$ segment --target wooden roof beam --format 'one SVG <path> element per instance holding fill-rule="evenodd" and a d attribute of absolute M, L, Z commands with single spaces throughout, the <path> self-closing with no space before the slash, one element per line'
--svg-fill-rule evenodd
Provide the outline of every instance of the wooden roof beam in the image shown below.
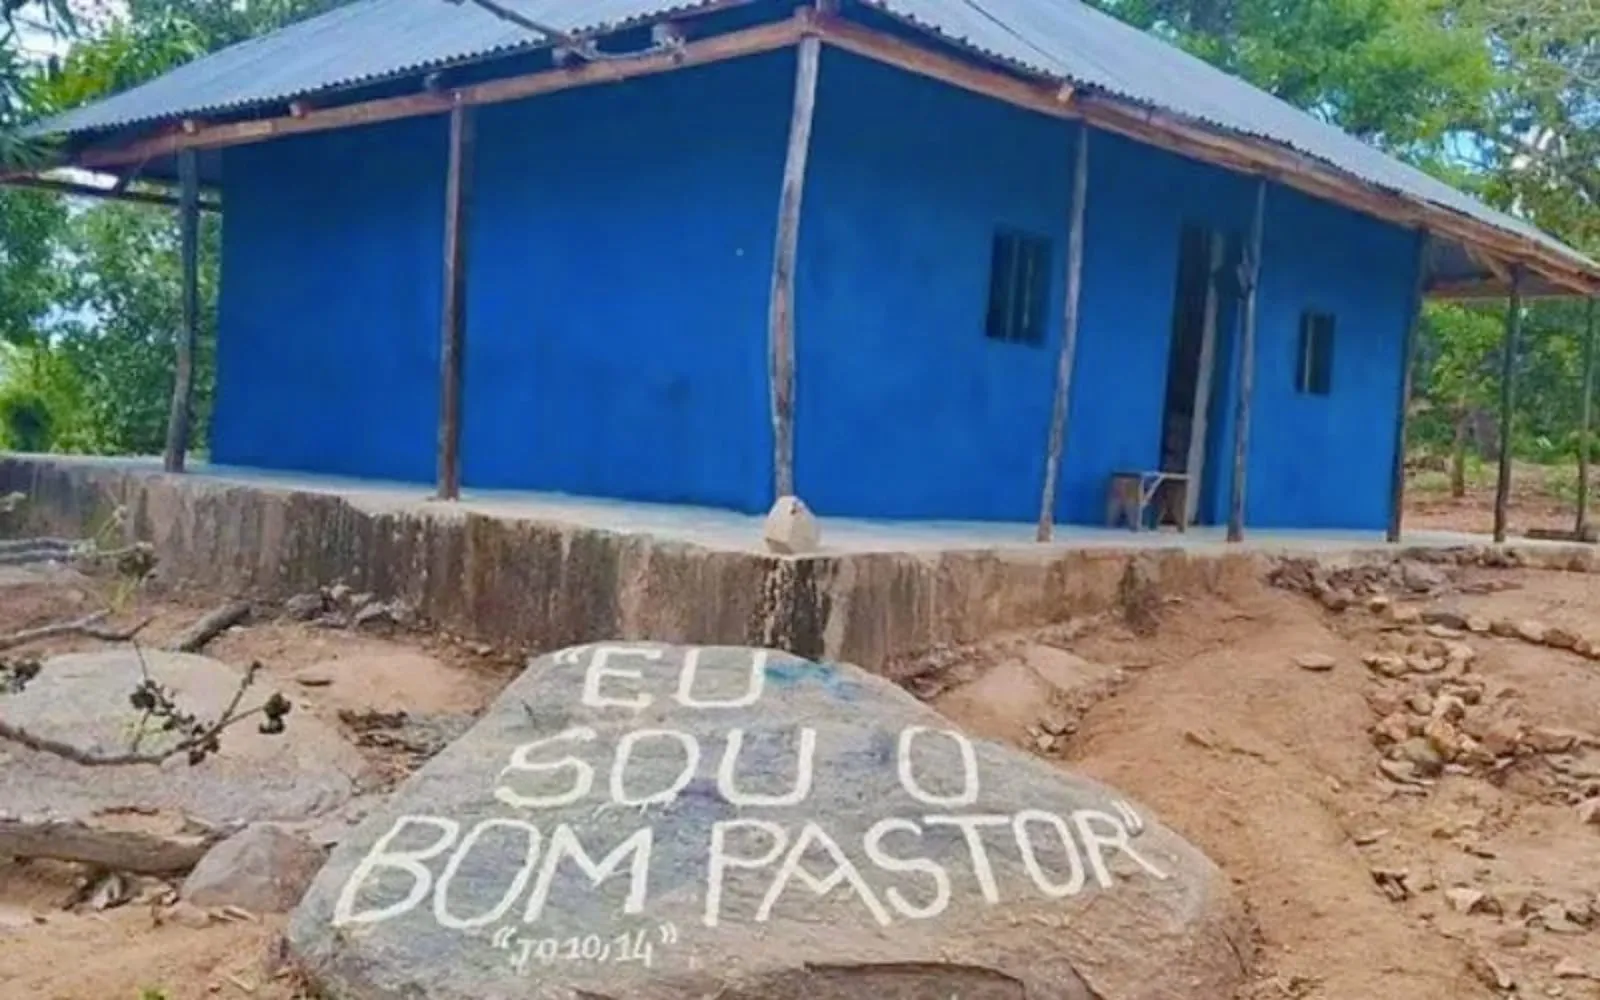
<path fill-rule="evenodd" d="M 72 162 L 88 168 L 121 167 L 188 149 L 213 149 L 295 135 L 448 112 L 458 104 L 469 106 L 507 102 L 583 86 L 621 81 L 791 47 L 810 35 L 831 46 L 972 92 L 1058 118 L 1081 118 L 1094 126 L 1162 149 L 1248 175 L 1264 177 L 1291 188 L 1409 228 L 1423 228 L 1481 252 L 1504 264 L 1520 264 L 1556 285 L 1584 295 L 1600 293 L 1600 271 L 1590 271 L 1550 246 L 1442 207 L 1381 188 L 1281 144 L 1228 131 L 1103 94 L 1091 94 L 975 64 L 827 14 L 802 7 L 793 18 L 689 42 L 677 47 L 495 80 L 451 90 L 429 91 L 326 108 L 307 108 L 301 101 L 286 115 L 256 120 L 211 124 L 190 120 L 175 129 L 123 144 L 81 151 Z"/>
<path fill-rule="evenodd" d="M 325 108 L 310 107 L 300 102 L 286 115 L 244 121 L 209 124 L 189 119 L 175 129 L 117 145 L 83 150 L 71 160 L 74 165 L 95 169 L 116 167 L 173 154 L 184 149 L 216 149 L 285 137 L 423 116 L 447 114 L 455 105 L 472 106 L 509 102 L 578 87 L 615 82 L 772 51 L 795 45 L 808 29 L 809 19 L 797 17 L 642 54 L 636 57 L 589 62 L 485 82 L 454 89 L 416 93 Z"/>

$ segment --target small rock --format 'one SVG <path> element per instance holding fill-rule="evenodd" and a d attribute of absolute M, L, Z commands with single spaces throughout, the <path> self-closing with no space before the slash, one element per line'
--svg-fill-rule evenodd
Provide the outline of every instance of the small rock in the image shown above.
<path fill-rule="evenodd" d="M 489 657 L 494 651 L 494 647 L 488 643 L 479 642 L 474 643 L 469 646 L 470 651 L 476 655 L 482 657 Z"/>
<path fill-rule="evenodd" d="M 1539 753 L 1565 753 L 1578 744 L 1583 734 L 1570 730 L 1546 726 L 1537 726 L 1528 730 L 1523 739 L 1527 746 Z"/>
<path fill-rule="evenodd" d="M 1370 873 L 1373 880 L 1389 899 L 1396 902 L 1400 902 L 1410 898 L 1411 892 L 1407 884 L 1409 873 L 1404 869 L 1382 868 L 1371 868 Z"/>
<path fill-rule="evenodd" d="M 1576 979 L 1595 978 L 1583 964 L 1569 957 L 1564 957 L 1555 964 L 1553 973 L 1557 978 Z"/>
<path fill-rule="evenodd" d="M 1546 629 L 1543 635 L 1543 643 L 1548 646 L 1560 649 L 1573 650 L 1578 645 L 1579 637 L 1574 633 L 1563 628 L 1553 626 Z"/>
<path fill-rule="evenodd" d="M 1468 915 L 1485 910 L 1484 904 L 1487 897 L 1484 892 L 1467 887 L 1456 887 L 1445 890 L 1443 895 L 1453 910 L 1459 913 Z"/>
<path fill-rule="evenodd" d="M 1536 917 L 1549 932 L 1560 934 L 1581 934 L 1584 930 L 1582 925 L 1570 919 L 1564 905 L 1559 903 L 1553 903 L 1542 907 L 1537 912 Z"/>
<path fill-rule="evenodd" d="M 1485 750 L 1497 757 L 1507 756 L 1514 753 L 1520 744 L 1522 733 L 1522 726 L 1514 720 L 1502 719 L 1491 723 L 1479 738 Z"/>
<path fill-rule="evenodd" d="M 1600 827 L 1600 797 L 1596 797 L 1585 800 L 1578 805 L 1578 816 L 1581 823 L 1593 826 Z"/>
<path fill-rule="evenodd" d="M 1476 659 L 1476 650 L 1470 645 L 1464 642 L 1449 641 L 1445 643 L 1444 653 L 1447 663 L 1467 665 Z"/>
<path fill-rule="evenodd" d="M 1427 783 L 1419 779 L 1415 766 L 1404 760 L 1385 759 L 1379 761 L 1377 766 L 1380 772 L 1390 779 L 1402 785 L 1423 785 Z"/>
<path fill-rule="evenodd" d="M 1428 716 L 1433 715 L 1434 699 L 1426 691 L 1419 691 L 1411 694 L 1406 700 L 1406 707 L 1412 712 L 1419 715 Z"/>
<path fill-rule="evenodd" d="M 1395 712 L 1379 720 L 1370 730 L 1374 744 L 1380 748 L 1401 743 L 1411 736 L 1408 720 L 1403 713 Z"/>
<path fill-rule="evenodd" d="M 1515 636 L 1527 642 L 1535 644 L 1543 644 L 1549 631 L 1545 625 L 1537 621 L 1531 620 L 1522 620 L 1515 623 Z"/>
<path fill-rule="evenodd" d="M 1071 734 L 1076 728 L 1074 721 L 1067 713 L 1059 711 L 1052 711 L 1044 716 L 1038 724 L 1044 734 L 1057 737 Z"/>
<path fill-rule="evenodd" d="M 324 611 L 325 607 L 323 594 L 318 592 L 295 595 L 284 602 L 284 611 L 287 616 L 297 621 L 309 621 Z"/>
<path fill-rule="evenodd" d="M 1392 598 L 1385 594 L 1374 594 L 1368 599 L 1367 604 L 1369 611 L 1376 614 L 1381 614 L 1387 611 L 1393 604 Z"/>
<path fill-rule="evenodd" d="M 362 592 L 350 595 L 349 602 L 352 607 L 359 608 L 376 602 L 376 595 L 368 592 Z"/>
<path fill-rule="evenodd" d="M 116 872 L 109 872 L 102 875 L 94 884 L 89 895 L 88 904 L 94 911 L 102 911 L 120 906 L 129 901 L 133 894 L 127 878 Z"/>
<path fill-rule="evenodd" d="M 1444 669 L 1445 663 L 1443 659 L 1419 653 L 1413 653 L 1406 656 L 1404 662 L 1408 671 L 1416 673 L 1436 673 Z"/>
<path fill-rule="evenodd" d="M 820 528 L 816 519 L 805 503 L 795 496 L 778 497 L 766 518 L 763 529 L 763 539 L 770 550 L 783 554 L 800 554 L 816 551 L 820 544 Z"/>
<path fill-rule="evenodd" d="M 1406 706 L 1406 698 L 1403 692 L 1394 686 L 1383 686 L 1368 691 L 1365 696 L 1368 706 L 1375 714 L 1381 718 L 1403 710 Z"/>
<path fill-rule="evenodd" d="M 1369 846 L 1376 843 L 1389 833 L 1387 830 L 1380 829 L 1356 834 L 1352 836 L 1352 842 L 1357 846 Z"/>
<path fill-rule="evenodd" d="M 1431 637 L 1443 639 L 1456 639 L 1466 634 L 1463 630 L 1446 626 L 1444 625 L 1435 624 L 1426 626 L 1425 634 Z"/>
<path fill-rule="evenodd" d="M 1318 600 L 1328 610 L 1336 613 L 1344 611 L 1354 603 L 1354 597 L 1350 592 L 1340 589 L 1326 590 L 1318 594 Z"/>
<path fill-rule="evenodd" d="M 382 602 L 370 600 L 359 606 L 352 618 L 353 625 L 359 628 L 371 625 L 394 623 L 394 619 L 388 606 Z"/>
<path fill-rule="evenodd" d="M 1434 718 L 1428 722 L 1424 729 L 1424 737 L 1429 745 L 1437 754 L 1442 761 L 1454 760 L 1461 753 L 1462 735 L 1453 725 L 1441 718 Z"/>
<path fill-rule="evenodd" d="M 1568 919 L 1577 924 L 1584 927 L 1589 927 L 1595 920 L 1595 909 L 1586 900 L 1569 900 L 1563 904 L 1564 910 Z"/>
<path fill-rule="evenodd" d="M 347 603 L 352 593 L 352 588 L 346 584 L 340 583 L 326 589 L 326 596 L 328 601 L 335 605 L 342 605 Z"/>
<path fill-rule="evenodd" d="M 1337 662 L 1333 656 L 1315 652 L 1299 654 L 1294 661 L 1298 667 L 1304 670 L 1315 672 L 1324 672 L 1332 670 Z"/>
<path fill-rule="evenodd" d="M 1446 582 L 1445 574 L 1436 567 L 1422 563 L 1406 562 L 1401 566 L 1402 583 L 1409 590 L 1416 593 L 1427 593 L 1443 587 Z"/>
<path fill-rule="evenodd" d="M 253 824 L 212 848 L 195 867 L 183 884 L 182 896 L 195 906 L 237 906 L 259 913 L 284 913 L 296 905 L 325 859 L 323 851 L 279 824 L 263 822 Z"/>
<path fill-rule="evenodd" d="M 1035 745 L 1038 751 L 1042 753 L 1048 753 L 1054 751 L 1056 744 L 1056 737 L 1046 733 L 1040 733 L 1035 739 Z"/>
<path fill-rule="evenodd" d="M 1485 985 L 1500 991 L 1511 991 L 1516 984 L 1508 972 L 1486 955 L 1479 953 L 1468 958 L 1468 969 Z"/>
<path fill-rule="evenodd" d="M 1410 671 L 1404 658 L 1394 653 L 1373 653 L 1365 656 L 1362 661 L 1374 672 L 1382 676 L 1394 678 L 1403 676 Z"/>
<path fill-rule="evenodd" d="M 1414 624 L 1419 622 L 1421 618 L 1421 611 L 1415 606 L 1395 604 L 1389 609 L 1389 620 L 1396 624 Z"/>
<path fill-rule="evenodd" d="M 1507 926 L 1496 932 L 1492 939 L 1495 944 L 1504 948 L 1519 948 L 1528 945 L 1530 937 L 1527 927 L 1519 923 Z"/>
<path fill-rule="evenodd" d="M 1414 768 L 1416 773 L 1424 777 L 1436 776 L 1442 769 L 1444 758 L 1427 738 L 1414 737 L 1398 743 L 1394 751 L 1395 758 L 1409 762 Z"/>
<path fill-rule="evenodd" d="M 1440 627 L 1458 631 L 1466 629 L 1467 619 L 1463 613 L 1456 609 L 1444 607 L 1425 608 L 1421 613 L 1421 622 L 1433 627 Z"/>
<path fill-rule="evenodd" d="M 1433 701 L 1430 714 L 1435 718 L 1442 719 L 1449 722 L 1457 722 L 1465 716 L 1466 704 L 1461 698 L 1453 694 L 1443 694 Z"/>
<path fill-rule="evenodd" d="M 1488 634 L 1491 630 L 1491 622 L 1485 617 L 1478 615 L 1468 615 L 1465 620 L 1465 627 L 1467 631 L 1477 634 Z"/>
<path fill-rule="evenodd" d="M 295 680 L 301 686 L 309 688 L 318 688 L 330 686 L 333 682 L 331 676 L 311 671 L 307 671 L 296 675 Z"/>
<path fill-rule="evenodd" d="M 179 901 L 161 912 L 161 920 L 168 921 L 193 929 L 204 929 L 212 924 L 212 915 L 202 907 L 186 901 Z"/>
<path fill-rule="evenodd" d="M 1496 756 L 1490 753 L 1477 741 L 1469 737 L 1464 736 L 1455 760 L 1464 766 L 1471 767 L 1490 767 L 1496 762 Z"/>

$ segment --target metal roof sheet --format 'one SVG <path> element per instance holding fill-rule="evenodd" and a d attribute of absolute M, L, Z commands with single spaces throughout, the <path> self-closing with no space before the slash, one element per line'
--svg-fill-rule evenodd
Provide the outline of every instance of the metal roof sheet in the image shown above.
<path fill-rule="evenodd" d="M 1401 162 L 1333 126 L 1153 36 L 1075 0 L 861 0 L 866 4 L 973 52 L 1026 73 L 1089 88 L 1244 134 L 1275 141 L 1328 163 L 1364 181 L 1436 204 L 1539 242 L 1581 262 L 1583 256 L 1524 221 L 1495 210 L 1422 171 Z"/>
<path fill-rule="evenodd" d="M 69 134 L 247 108 L 538 46 L 546 41 L 474 4 L 431 0 L 355 0 L 323 14 L 207 55 L 146 83 L 42 123 L 34 131 L 44 134 Z M 506 7 L 571 36 L 603 31 L 704 8 L 730 6 L 730 0 L 501 0 Z"/>
<path fill-rule="evenodd" d="M 1528 223 L 1498 211 L 1273 96 L 1125 23 L 1075 0 L 859 0 L 910 25 L 1020 72 L 1099 91 L 1246 135 L 1274 141 L 1325 162 L 1364 181 L 1435 204 L 1551 247 L 1592 273 L 1596 265 Z M 36 132 L 68 134 L 247 108 L 536 46 L 543 42 L 476 5 L 435 0 L 356 0 L 325 14 L 206 56 L 145 84 L 43 123 Z M 523 15 L 570 34 L 597 32 L 708 8 L 731 6 L 748 0 L 500 0 Z"/>

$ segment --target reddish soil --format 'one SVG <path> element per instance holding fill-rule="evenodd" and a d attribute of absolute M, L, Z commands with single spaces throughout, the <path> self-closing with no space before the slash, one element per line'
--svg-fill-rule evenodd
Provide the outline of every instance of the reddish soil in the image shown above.
<path fill-rule="evenodd" d="M 1562 755 L 1523 753 L 1509 767 L 1444 773 L 1426 787 L 1398 783 L 1378 771 L 1384 753 L 1373 743 L 1374 697 L 1425 694 L 1427 678 L 1380 679 L 1361 662 L 1370 651 L 1423 638 L 1421 624 L 1398 625 L 1362 606 L 1336 614 L 1303 595 L 1244 579 L 1222 594 L 1162 604 L 1154 632 L 1137 635 L 1115 617 L 1090 620 L 943 658 L 940 673 L 909 684 L 976 731 L 1004 738 L 1121 788 L 1205 850 L 1232 877 L 1260 927 L 1252 980 L 1236 1000 L 1404 998 L 1408 1000 L 1483 1000 L 1503 994 L 1489 983 L 1502 974 L 1521 995 L 1600 999 L 1600 827 L 1583 825 L 1575 800 L 1600 791 L 1600 782 L 1558 770 Z M 135 904 L 97 914 L 63 910 L 81 871 L 38 863 L 0 865 L 0 981 L 5 995 L 53 1000 L 135 1000 L 146 987 L 167 1000 L 225 997 L 292 1000 L 297 986 L 263 964 L 282 921 L 227 921 L 199 930 L 155 921 L 155 910 Z M 234 663 L 257 659 L 307 710 L 334 718 L 341 707 L 461 711 L 483 705 L 508 674 L 493 658 L 428 635 L 375 636 L 271 621 L 227 634 L 206 651 Z M 1486 704 L 1515 711 L 1529 723 L 1600 735 L 1600 661 L 1515 638 L 1461 636 L 1478 654 L 1458 683 L 1477 685 Z M 1474 570 L 1418 604 L 1498 619 L 1533 619 L 1600 639 L 1600 577 L 1522 570 Z M 0 590 L 0 633 L 82 612 L 105 598 L 99 583 L 62 575 Z M 1085 687 L 1040 700 L 1033 685 L 1066 683 L 1016 667 L 1015 643 L 1062 645 L 1088 661 Z M 159 642 L 206 610 L 195 601 L 145 596 L 119 619 L 156 614 L 146 638 Z M 1070 710 L 1073 724 L 1060 738 L 1044 738 L 1040 712 Z M 1461 913 L 1446 894 L 1466 887 L 1486 895 Z M 1314 652 L 1334 658 L 1327 671 L 1304 670 L 1295 659 Z M 297 683 L 332 671 L 329 660 L 349 666 L 323 687 Z M 1024 677 L 1027 692 L 1007 698 L 1009 677 Z M 1505 590 L 1470 593 L 1486 578 Z M 987 682 L 982 701 L 960 694 Z M 1550 905 L 1564 906 L 1571 919 L 1549 917 Z"/>

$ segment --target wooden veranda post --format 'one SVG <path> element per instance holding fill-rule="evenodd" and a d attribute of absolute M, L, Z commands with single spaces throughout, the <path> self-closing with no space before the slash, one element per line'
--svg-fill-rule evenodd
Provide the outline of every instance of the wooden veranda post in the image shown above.
<path fill-rule="evenodd" d="M 769 373 L 774 455 L 775 499 L 795 495 L 794 466 L 794 413 L 795 379 L 794 317 L 795 273 L 799 228 L 819 72 L 820 39 L 809 34 L 799 41 L 795 89 L 781 194 L 769 304 Z"/>
<path fill-rule="evenodd" d="M 164 455 L 164 470 L 179 474 L 184 471 L 190 434 L 195 352 L 198 339 L 199 311 L 198 249 L 199 233 L 199 186 L 197 153 L 190 148 L 176 153 L 180 189 L 179 206 L 181 273 L 181 330 L 176 340 L 175 372 Z"/>
<path fill-rule="evenodd" d="M 1418 328 L 1420 323 L 1422 303 L 1427 281 L 1428 252 L 1431 238 L 1426 228 L 1418 231 L 1414 286 L 1404 333 L 1402 355 L 1402 369 L 1395 429 L 1394 455 L 1391 472 L 1389 521 L 1386 536 L 1388 543 L 1397 543 L 1400 539 L 1402 527 L 1405 485 L 1405 464 L 1408 434 L 1408 421 Z"/>
<path fill-rule="evenodd" d="M 1523 270 L 1519 264 L 1512 268 L 1503 350 L 1501 376 L 1498 471 L 1494 509 L 1493 539 L 1497 544 L 1506 540 L 1507 514 L 1511 477 L 1512 418 L 1514 398 L 1514 377 L 1521 323 L 1521 289 Z"/>
<path fill-rule="evenodd" d="M 1067 248 L 1064 315 L 1049 433 L 1041 506 L 1036 535 L 1037 542 L 1049 542 L 1053 535 L 1053 515 L 1066 433 L 1078 332 L 1087 189 L 1089 128 L 1085 123 L 1079 127 L 1074 162 L 1068 244 Z"/>
<path fill-rule="evenodd" d="M 1575 533 L 1577 540 L 1584 541 L 1588 527 L 1587 512 L 1589 497 L 1588 491 L 1590 440 L 1595 359 L 1596 313 L 1596 299 L 1592 297 L 1587 302 L 1585 337 L 1583 353 L 1578 465 L 1577 506 Z"/>
<path fill-rule="evenodd" d="M 449 141 L 444 222 L 442 305 L 440 353 L 440 407 L 438 435 L 437 497 L 442 500 L 457 500 L 460 494 L 460 455 L 463 333 L 465 324 L 466 232 L 471 179 L 474 122 L 472 108 L 459 103 L 452 107 L 449 117 Z"/>
<path fill-rule="evenodd" d="M 1233 467 L 1231 480 L 1229 517 L 1226 539 L 1230 542 L 1242 542 L 1243 534 L 1247 462 L 1254 375 L 1254 364 L 1258 290 L 1261 268 L 1267 181 L 1261 178 L 1258 182 L 1248 248 L 1240 269 L 1243 303 L 1238 389 L 1235 414 Z"/>

